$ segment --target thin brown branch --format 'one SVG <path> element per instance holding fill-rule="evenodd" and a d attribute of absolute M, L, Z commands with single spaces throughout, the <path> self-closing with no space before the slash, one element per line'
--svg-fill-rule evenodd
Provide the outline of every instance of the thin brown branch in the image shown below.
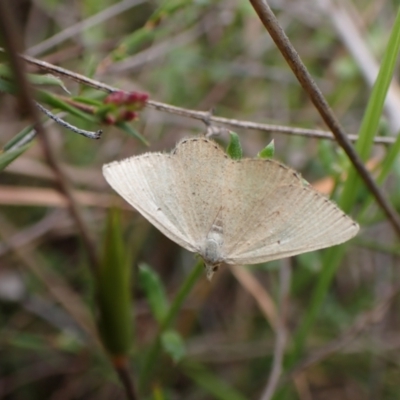
<path fill-rule="evenodd" d="M 277 19 L 265 0 L 249 0 L 259 17 L 301 85 L 309 96 L 312 102 L 335 137 L 337 142 L 344 150 L 365 184 L 371 192 L 382 209 L 398 235 L 400 236 L 400 219 L 397 213 L 367 170 L 362 160 L 354 148 L 343 129 L 337 120 L 320 90 L 316 84 L 283 30 L 280 26 Z"/>
<path fill-rule="evenodd" d="M 309 129 L 292 127 L 272 124 L 268 124 L 232 119 L 210 115 L 209 112 L 197 111 L 174 106 L 164 103 L 151 100 L 148 100 L 146 105 L 157 110 L 185 117 L 204 121 L 206 120 L 218 124 L 230 126 L 230 127 L 274 133 L 288 134 L 329 140 L 336 140 L 330 131 L 315 129 Z M 47 72 L 68 78 L 85 85 L 110 93 L 121 90 L 120 89 L 86 77 L 82 75 L 41 60 L 36 59 L 30 56 L 22 55 L 21 57 L 30 64 L 34 65 Z M 392 137 L 387 137 L 379 136 L 374 138 L 374 143 L 388 145 L 395 143 L 396 138 Z M 347 136 L 352 141 L 356 141 L 359 137 L 353 133 Z"/>
<path fill-rule="evenodd" d="M 283 360 L 287 336 L 285 323 L 287 312 L 290 289 L 291 273 L 288 259 L 282 260 L 282 265 L 279 271 L 280 283 L 280 311 L 277 320 L 276 341 L 274 350 L 272 370 L 268 379 L 268 381 L 261 397 L 261 400 L 270 400 L 273 396 L 278 386 L 279 380 L 282 373 L 283 365 Z"/>
<path fill-rule="evenodd" d="M 32 90 L 25 74 L 25 65 L 17 54 L 20 47 L 19 37 L 13 16 L 10 12 L 6 2 L 0 2 L 0 29 L 4 38 L 5 46 L 8 51 L 8 57 L 18 85 L 20 99 L 32 119 L 47 162 L 57 178 L 57 184 L 60 191 L 67 199 L 69 208 L 71 215 L 77 226 L 88 255 L 89 263 L 93 273 L 96 273 L 99 264 L 95 246 L 92 240 L 75 201 L 66 178 L 53 153 L 47 135 L 47 133 L 42 123 L 33 99 Z"/>
<path fill-rule="evenodd" d="M 12 14 L 9 9 L 7 2 L 0 1 L 0 31 L 2 34 L 7 51 L 11 68 L 14 72 L 18 87 L 21 101 L 34 123 L 46 160 L 56 176 L 59 188 L 68 201 L 71 215 L 76 223 L 79 230 L 88 255 L 89 263 L 93 273 L 96 277 L 100 264 L 94 243 L 90 237 L 89 232 L 80 214 L 79 209 L 74 199 L 66 178 L 53 153 L 49 141 L 47 137 L 47 133 L 41 122 L 38 112 L 33 99 L 32 90 L 25 73 L 25 65 L 19 56 L 20 50 L 20 38 L 18 30 Z M 116 370 L 125 390 L 126 395 L 129 400 L 137 400 L 132 379 L 128 373 L 121 376 L 120 371 Z"/>
<path fill-rule="evenodd" d="M 113 364 L 121 382 L 123 383 L 128 400 L 138 400 L 137 392 L 134 381 L 132 377 L 129 369 L 129 365 L 127 357 L 120 357 L 118 360 L 116 359 L 113 360 Z"/>
<path fill-rule="evenodd" d="M 264 314 L 270 325 L 273 330 L 277 332 L 278 326 L 278 319 L 275 305 L 271 297 L 268 292 L 259 282 L 251 272 L 241 266 L 231 266 L 229 269 L 238 281 L 251 295 L 255 300 L 262 313 Z"/>
<path fill-rule="evenodd" d="M 70 124 L 48 110 L 39 103 L 35 103 L 37 108 L 46 115 L 46 116 L 65 128 L 83 136 L 92 139 L 100 139 L 102 132 L 102 130 L 95 131 L 89 131 L 81 129 Z"/>

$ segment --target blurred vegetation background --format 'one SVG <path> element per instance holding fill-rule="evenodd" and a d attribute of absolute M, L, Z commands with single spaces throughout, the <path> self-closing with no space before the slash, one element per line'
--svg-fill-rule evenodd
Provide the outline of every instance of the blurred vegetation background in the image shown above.
<path fill-rule="evenodd" d="M 6 69 L 0 70 L 0 143 L 2 147 L 0 185 L 0 399 L 176 399 L 285 399 L 314 400 L 400 399 L 399 284 L 399 240 L 364 186 L 345 187 L 351 163 L 334 141 L 301 136 L 293 128 L 326 129 L 320 117 L 266 31 L 249 2 L 229 0 L 152 0 L 94 1 L 18 0 L 9 1 L 28 55 L 75 72 L 120 90 L 148 93 L 151 100 L 232 119 L 283 126 L 286 133 L 232 127 L 239 135 L 245 156 L 253 157 L 274 138 L 276 158 L 302 173 L 305 179 L 345 208 L 362 227 L 358 236 L 346 245 L 262 265 L 240 268 L 222 268 L 209 283 L 195 257 L 166 238 L 112 192 L 101 175 L 102 164 L 146 151 L 170 151 L 182 137 L 205 133 L 204 122 L 147 106 L 133 122 L 104 123 L 104 91 L 62 76 L 59 81 L 47 77 L 32 63 L 27 70 L 41 79 L 38 101 L 78 128 L 92 131 L 103 130 L 101 140 L 91 140 L 51 122 L 46 124 L 48 142 L 72 190 L 86 229 L 96 246 L 98 269 L 89 268 L 87 248 L 66 201 L 36 139 L 14 148 L 15 143 L 31 134 L 30 121 L 13 92 Z M 394 78 L 385 103 L 370 93 L 381 64 L 380 87 L 383 98 L 396 66 L 399 24 L 396 18 L 400 3 L 395 0 L 322 1 L 318 0 L 275 0 L 269 2 L 289 38 L 348 134 L 361 133 L 357 148 L 397 210 L 400 206 L 398 147 L 397 134 L 400 128 L 400 91 Z M 393 144 L 373 145 L 374 136 L 387 136 Z M 230 137 L 224 133 L 216 139 L 226 148 Z M 134 381 L 131 395 L 127 388 Z"/>

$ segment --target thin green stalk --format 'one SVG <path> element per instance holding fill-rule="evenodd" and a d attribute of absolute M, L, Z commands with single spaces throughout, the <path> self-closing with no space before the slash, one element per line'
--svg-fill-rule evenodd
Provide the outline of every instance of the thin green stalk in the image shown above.
<path fill-rule="evenodd" d="M 374 137 L 378 129 L 379 123 L 382 113 L 386 96 L 391 83 L 397 60 L 400 48 L 400 10 L 399 10 L 391 33 L 378 76 L 375 83 L 363 118 L 356 144 L 356 148 L 361 158 L 365 161 L 370 155 L 373 144 Z M 355 203 L 361 187 L 361 180 L 354 168 L 350 167 L 348 175 L 340 201 L 341 208 L 346 212 L 349 212 Z"/>
<path fill-rule="evenodd" d="M 204 271 L 202 259 L 196 265 L 188 276 L 175 297 L 173 302 L 170 307 L 168 312 L 161 323 L 156 337 L 154 340 L 152 345 L 145 358 L 141 371 L 139 381 L 139 387 L 142 391 L 151 376 L 153 367 L 156 363 L 161 349 L 161 335 L 168 329 L 181 308 L 183 303 L 199 278 Z"/>

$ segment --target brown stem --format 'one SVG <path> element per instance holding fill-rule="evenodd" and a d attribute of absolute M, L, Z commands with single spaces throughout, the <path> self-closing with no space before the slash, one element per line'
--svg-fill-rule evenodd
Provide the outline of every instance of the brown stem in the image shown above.
<path fill-rule="evenodd" d="M 0 1 L 0 27 L 8 53 L 9 61 L 14 72 L 18 86 L 20 98 L 21 102 L 33 121 L 44 153 L 45 158 L 50 167 L 53 171 L 57 179 L 58 188 L 62 194 L 66 197 L 71 215 L 79 230 L 88 255 L 90 265 L 93 273 L 96 273 L 99 263 L 94 243 L 91 239 L 87 228 L 82 218 L 67 181 L 52 151 L 46 132 L 40 119 L 38 111 L 33 101 L 32 90 L 25 73 L 25 65 L 22 60 L 18 55 L 20 48 L 18 31 L 13 17 L 6 2 Z"/>
<path fill-rule="evenodd" d="M 68 202 L 70 212 L 79 230 L 89 258 L 89 264 L 95 277 L 100 265 L 94 242 L 90 238 L 89 232 L 80 214 L 78 206 L 73 197 L 66 178 L 57 161 L 55 156 L 52 151 L 45 129 L 41 123 L 39 115 L 33 99 L 31 87 L 26 77 L 23 60 L 18 55 L 20 49 L 19 42 L 20 35 L 18 33 L 13 16 L 8 7 L 7 2 L 0 0 L 0 31 L 4 39 L 5 46 L 8 51 L 9 60 L 17 82 L 21 101 L 34 123 L 46 160 L 56 176 L 59 189 L 66 198 Z M 129 373 L 127 363 L 125 363 L 122 369 L 115 367 L 117 373 L 124 387 L 126 395 L 129 400 L 137 400 L 135 393 L 133 382 Z"/>
<path fill-rule="evenodd" d="M 392 206 L 369 173 L 361 159 L 348 138 L 347 135 L 337 120 L 320 90 L 317 86 L 282 28 L 281 28 L 277 19 L 265 0 L 250 0 L 261 21 L 267 30 L 303 88 L 308 94 L 312 102 L 331 131 L 339 144 L 344 150 L 362 179 L 371 192 L 382 209 L 396 232 L 400 237 L 400 219 L 396 211 Z"/>
<path fill-rule="evenodd" d="M 185 117 L 204 121 L 206 119 L 212 122 L 238 128 L 262 131 L 272 133 L 292 134 L 297 135 L 330 140 L 336 140 L 330 131 L 300 128 L 260 123 L 227 118 L 210 115 L 206 112 L 188 109 L 152 100 L 148 100 L 146 105 L 157 110 Z M 88 86 L 110 93 L 120 90 L 118 88 L 108 85 L 96 80 L 88 78 L 82 75 L 44 61 L 33 58 L 25 55 L 20 55 L 24 60 L 29 63 L 36 66 L 45 71 L 62 76 Z M 393 144 L 397 138 L 391 137 L 380 137 L 374 137 L 374 143 L 379 144 Z M 351 141 L 356 141 L 359 136 L 350 134 L 348 137 Z"/>

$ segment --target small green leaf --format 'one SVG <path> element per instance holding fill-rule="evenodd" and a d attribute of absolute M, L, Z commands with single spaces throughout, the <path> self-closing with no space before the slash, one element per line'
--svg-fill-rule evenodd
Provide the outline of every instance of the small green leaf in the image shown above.
<path fill-rule="evenodd" d="M 27 74 L 29 80 L 32 84 L 37 85 L 41 85 L 58 86 L 68 93 L 70 93 L 64 85 L 63 81 L 59 78 L 53 75 L 49 74 Z M 10 81 L 14 81 L 14 75 L 8 66 L 4 65 L 5 64 L 0 64 L 0 76 L 5 79 Z"/>
<path fill-rule="evenodd" d="M 33 126 L 29 125 L 22 130 L 10 140 L 3 146 L 3 151 L 5 151 L 9 150 L 14 147 L 19 143 L 24 140 L 24 137 L 29 134 L 34 137 Z"/>
<path fill-rule="evenodd" d="M 264 149 L 259 152 L 257 156 L 260 158 L 272 158 L 274 157 L 275 149 L 274 142 L 274 138 Z"/>
<path fill-rule="evenodd" d="M 168 300 L 165 293 L 164 287 L 160 278 L 157 273 L 146 264 L 141 264 L 139 267 L 139 273 L 138 278 L 140 287 L 144 290 L 146 297 L 151 309 L 154 316 L 158 322 L 162 321 L 168 312 L 169 306 Z"/>
<path fill-rule="evenodd" d="M 116 356 L 126 355 L 131 348 L 133 335 L 132 331 L 131 300 L 131 269 L 127 262 L 127 256 L 124 249 L 119 216 L 117 210 L 110 210 L 107 220 L 105 237 L 103 243 L 103 247 L 104 251 L 97 277 L 97 290 L 99 306 L 99 325 L 104 344 L 109 353 Z"/>
<path fill-rule="evenodd" d="M 161 342 L 164 349 L 166 353 L 170 355 L 174 362 L 177 363 L 185 357 L 186 353 L 186 349 L 183 340 L 181 336 L 177 331 L 173 330 L 167 330 L 162 334 L 161 338 Z"/>
<path fill-rule="evenodd" d="M 5 151 L 7 152 L 0 153 L 0 171 L 4 170 L 9 164 L 17 158 L 23 153 L 30 147 L 30 143 L 26 144 L 13 150 Z"/>
<path fill-rule="evenodd" d="M 131 136 L 137 139 L 143 143 L 144 145 L 149 146 L 149 142 L 145 139 L 143 135 L 142 135 L 134 128 L 129 124 L 125 122 L 119 122 L 115 125 L 127 133 Z"/>
<path fill-rule="evenodd" d="M 155 33 L 153 29 L 148 26 L 143 26 L 142 28 L 138 29 L 131 34 L 127 36 L 113 52 L 111 56 L 114 61 L 118 61 L 122 60 L 139 49 L 144 43 L 149 42 L 154 39 Z"/>
<path fill-rule="evenodd" d="M 80 103 L 90 105 L 96 107 L 100 107 L 104 105 L 103 101 L 87 97 L 79 96 L 73 96 L 72 99 L 73 100 Z M 107 97 L 103 95 L 102 97 L 104 98 Z"/>
<path fill-rule="evenodd" d="M 94 123 L 98 123 L 97 118 L 87 113 L 82 111 L 48 92 L 40 90 L 38 90 L 37 93 L 40 100 L 53 108 L 62 110 L 67 112 L 83 120 Z"/>
<path fill-rule="evenodd" d="M 151 16 L 148 21 L 148 24 L 155 23 L 161 18 L 165 18 L 168 16 L 172 15 L 177 11 L 181 9 L 182 9 L 190 3 L 186 0 L 170 0 L 162 3 L 155 11 Z"/>
<path fill-rule="evenodd" d="M 234 132 L 231 131 L 229 132 L 230 136 L 230 141 L 226 151 L 230 158 L 237 160 L 241 159 L 243 154 L 241 145 L 239 139 L 238 135 Z"/>

